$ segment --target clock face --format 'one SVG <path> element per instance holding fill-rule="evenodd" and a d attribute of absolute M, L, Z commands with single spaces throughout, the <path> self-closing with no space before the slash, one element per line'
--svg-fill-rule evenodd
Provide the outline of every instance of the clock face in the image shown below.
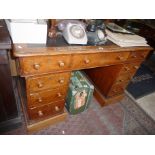
<path fill-rule="evenodd" d="M 99 30 L 97 30 L 97 33 L 99 40 L 104 40 L 105 38 L 105 33 L 104 35 L 103 31 Z"/>
<path fill-rule="evenodd" d="M 85 33 L 81 26 L 77 25 L 73 25 L 70 27 L 70 31 L 72 35 L 73 36 L 78 39 L 83 38 L 85 34 Z"/>

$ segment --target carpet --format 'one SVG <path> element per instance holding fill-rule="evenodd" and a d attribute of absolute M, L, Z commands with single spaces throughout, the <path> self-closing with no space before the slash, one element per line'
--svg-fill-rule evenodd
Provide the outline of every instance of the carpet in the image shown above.
<path fill-rule="evenodd" d="M 141 109 L 137 103 L 130 98 L 129 97 L 125 97 L 120 103 L 121 104 L 123 109 L 124 109 L 124 134 L 127 135 L 143 135 L 145 134 L 150 135 L 154 135 L 155 133 L 155 121 L 150 117 L 149 116 L 145 111 Z"/>
<path fill-rule="evenodd" d="M 155 122 L 155 92 L 153 93 L 152 93 L 146 96 L 136 100 L 136 102 L 141 109 L 143 109 Z"/>
<path fill-rule="evenodd" d="M 137 99 L 144 96 L 149 94 L 153 92 L 155 92 L 155 73 L 152 72 L 148 67 L 143 64 L 141 66 L 136 73 L 135 76 L 134 76 L 129 84 L 126 89 L 127 89 L 128 92 L 136 99 Z"/>
<path fill-rule="evenodd" d="M 143 135 L 148 134 L 155 134 L 155 124 L 153 120 L 148 117 L 130 98 L 126 96 L 122 101 L 115 104 L 113 104 L 101 108 L 97 101 L 93 98 L 89 108 L 85 111 L 79 114 L 75 115 L 68 115 L 66 121 L 59 123 L 58 124 L 49 126 L 49 127 L 33 133 L 33 135 L 125 135 L 130 135 L 139 134 Z M 5 135 L 23 135 L 27 134 L 26 131 L 24 122 L 23 120 L 23 125 L 19 128 L 18 129 L 3 133 Z"/>

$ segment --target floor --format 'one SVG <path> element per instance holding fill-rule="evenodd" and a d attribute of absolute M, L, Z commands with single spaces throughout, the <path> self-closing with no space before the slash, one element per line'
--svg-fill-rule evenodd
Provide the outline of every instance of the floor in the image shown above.
<path fill-rule="evenodd" d="M 151 93 L 153 94 L 150 94 L 141 98 L 136 100 L 137 104 L 150 116 L 154 121 L 155 119 L 155 93 Z"/>
<path fill-rule="evenodd" d="M 99 104 L 94 97 L 92 101 L 90 104 L 89 108 L 85 111 L 79 114 L 75 115 L 68 115 L 66 121 L 59 123 L 55 125 L 52 125 L 47 128 L 41 130 L 37 132 L 33 133 L 33 135 L 134 135 L 155 134 L 155 121 L 152 120 L 132 99 L 127 96 L 122 100 L 122 101 L 115 104 L 113 104 L 101 108 Z M 24 120 L 23 119 L 23 124 L 20 128 L 7 132 L 6 132 L 2 134 L 9 135 L 23 135 L 27 134 L 24 122 Z"/>
<path fill-rule="evenodd" d="M 144 111 L 144 113 L 146 113 L 151 119 L 155 121 L 155 92 L 151 93 L 148 93 L 150 94 L 144 96 L 137 99 L 133 99 L 135 98 L 130 94 L 127 92 L 125 93 L 136 103 L 138 107 Z M 153 74 L 155 75 L 155 51 L 144 63 L 144 65 L 148 67 Z M 152 87 L 155 85 L 150 85 L 148 82 L 148 87 Z M 152 82 L 151 84 L 153 84 Z"/>

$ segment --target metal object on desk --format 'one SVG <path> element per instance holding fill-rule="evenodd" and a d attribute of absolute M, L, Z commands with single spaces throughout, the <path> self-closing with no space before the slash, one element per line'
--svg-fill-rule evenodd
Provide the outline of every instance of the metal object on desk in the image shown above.
<path fill-rule="evenodd" d="M 103 22 L 103 20 L 90 20 L 92 21 L 88 24 L 87 29 L 88 44 L 91 45 L 101 45 L 106 43 L 107 39 L 105 31 L 105 26 Z"/>
<path fill-rule="evenodd" d="M 100 30 L 96 30 L 95 32 L 87 32 L 88 42 L 89 45 L 101 45 L 105 44 L 107 40 L 106 33 L 104 31 Z"/>
<path fill-rule="evenodd" d="M 88 108 L 90 102 L 93 95 L 94 87 L 85 77 L 80 71 L 77 71 L 73 72 L 73 77 L 72 75 L 71 82 L 69 88 L 67 97 L 66 102 L 66 107 L 69 113 L 72 114 L 77 114 L 84 111 L 84 110 Z"/>
<path fill-rule="evenodd" d="M 107 28 L 111 31 L 116 33 L 129 34 L 133 34 L 131 35 L 135 34 L 131 32 L 126 30 L 127 29 L 125 29 L 114 23 L 109 23 L 106 25 L 106 29 Z"/>

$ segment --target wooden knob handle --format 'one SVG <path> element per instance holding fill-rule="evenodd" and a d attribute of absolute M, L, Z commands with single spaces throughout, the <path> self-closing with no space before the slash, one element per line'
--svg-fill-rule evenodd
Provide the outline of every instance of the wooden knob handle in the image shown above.
<path fill-rule="evenodd" d="M 125 58 L 121 56 L 118 56 L 117 59 L 119 60 L 123 60 Z"/>
<path fill-rule="evenodd" d="M 62 96 L 61 93 L 56 94 L 59 96 L 57 97 L 61 97 Z"/>
<path fill-rule="evenodd" d="M 64 62 L 60 61 L 59 62 L 59 66 L 62 67 L 65 65 Z"/>
<path fill-rule="evenodd" d="M 42 98 L 40 97 L 38 100 L 38 102 L 42 102 Z"/>
<path fill-rule="evenodd" d="M 38 87 L 41 88 L 43 87 L 43 83 L 39 82 L 38 83 Z"/>
<path fill-rule="evenodd" d="M 125 67 L 125 70 L 127 71 L 131 70 L 127 67 Z"/>
<path fill-rule="evenodd" d="M 87 65 L 90 61 L 89 59 L 85 59 L 84 61 Z"/>
<path fill-rule="evenodd" d="M 132 55 L 132 58 L 136 58 L 137 56 L 136 55 Z"/>
<path fill-rule="evenodd" d="M 55 106 L 55 111 L 59 111 L 60 110 L 58 106 Z"/>
<path fill-rule="evenodd" d="M 134 66 L 135 70 L 136 69 L 140 68 L 138 66 Z"/>
<path fill-rule="evenodd" d="M 59 82 L 60 83 L 62 83 L 60 84 L 64 83 L 64 79 L 60 79 Z"/>
<path fill-rule="evenodd" d="M 40 117 L 43 116 L 43 112 L 42 111 L 38 111 L 38 114 Z"/>
<path fill-rule="evenodd" d="M 34 64 L 34 69 L 38 70 L 40 68 L 40 64 L 36 64 L 38 63 Z"/>
<path fill-rule="evenodd" d="M 119 82 L 123 82 L 122 78 L 121 80 L 120 78 Z"/>

